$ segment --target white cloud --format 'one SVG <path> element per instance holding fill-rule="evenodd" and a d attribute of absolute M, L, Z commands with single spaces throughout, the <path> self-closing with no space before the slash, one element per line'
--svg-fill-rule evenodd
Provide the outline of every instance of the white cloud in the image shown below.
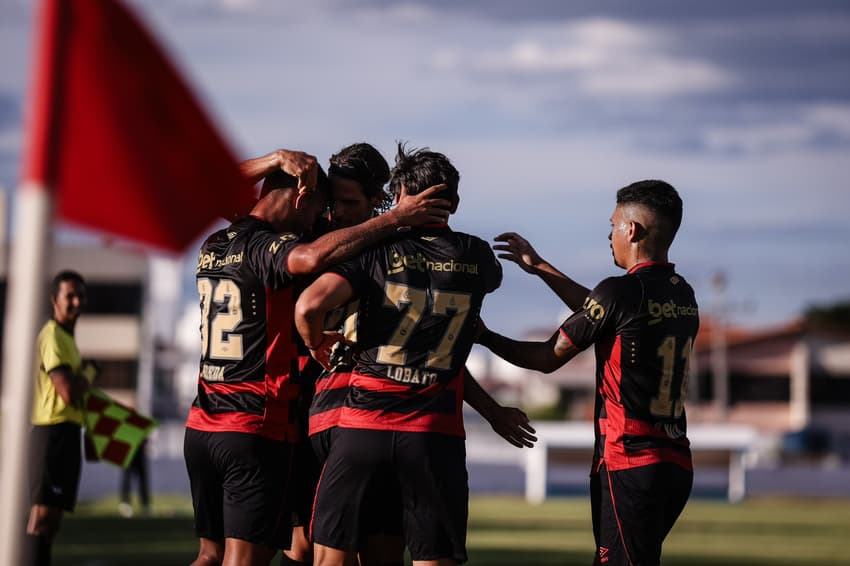
<path fill-rule="evenodd" d="M 850 143 L 850 105 L 832 104 L 811 104 L 793 112 L 789 112 L 784 116 L 775 116 L 769 121 L 761 120 L 755 123 L 709 127 L 703 132 L 703 140 L 708 149 L 719 151 L 740 151 L 758 153 L 787 150 L 809 146 L 824 136 Z"/>
<path fill-rule="evenodd" d="M 469 71 L 499 75 L 561 76 L 572 79 L 584 94 L 596 96 L 674 96 L 723 90 L 732 85 L 733 77 L 721 67 L 709 61 L 674 55 L 671 38 L 662 30 L 648 26 L 607 19 L 589 19 L 559 27 L 554 38 L 551 33 L 520 38 L 507 47 L 482 50 L 474 49 L 440 49 L 433 56 L 432 63 L 435 69 Z M 548 41 L 540 38 L 549 35 Z"/>

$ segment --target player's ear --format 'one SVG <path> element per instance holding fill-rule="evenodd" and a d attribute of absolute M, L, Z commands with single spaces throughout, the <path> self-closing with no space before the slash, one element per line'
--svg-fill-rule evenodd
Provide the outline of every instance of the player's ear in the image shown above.
<path fill-rule="evenodd" d="M 644 225 L 634 220 L 628 222 L 627 233 L 628 241 L 633 242 L 637 242 L 646 238 L 648 234 L 648 231 Z"/>

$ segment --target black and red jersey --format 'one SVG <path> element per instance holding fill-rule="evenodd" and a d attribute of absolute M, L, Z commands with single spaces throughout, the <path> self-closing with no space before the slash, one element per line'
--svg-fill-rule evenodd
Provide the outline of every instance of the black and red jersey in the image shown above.
<path fill-rule="evenodd" d="M 360 301 L 357 323 L 357 351 L 338 425 L 344 427 L 422 432 L 427 431 L 462 436 L 463 368 L 474 340 L 474 331 L 484 296 L 501 284 L 501 268 L 488 244 L 479 238 L 441 226 L 413 230 L 367 251 L 357 258 L 330 270 L 347 279 Z"/>
<path fill-rule="evenodd" d="M 213 234 L 201 246 L 196 273 L 197 286 L 200 297 L 202 348 L 197 396 L 190 411 L 186 427 L 209 432 L 227 431 L 251 433 L 278 440 L 288 439 L 295 434 L 293 409 L 297 403 L 298 391 L 296 380 L 299 362 L 294 329 L 294 300 L 293 280 L 287 270 L 287 259 L 290 252 L 298 243 L 298 235 L 273 231 L 271 224 L 249 216 Z"/>
<path fill-rule="evenodd" d="M 561 334 L 581 350 L 594 343 L 597 361 L 596 460 L 603 458 L 609 470 L 627 469 L 660 462 L 671 462 L 692 470 L 684 406 L 687 390 L 689 360 L 699 324 L 698 308 L 692 287 L 674 270 L 673 264 L 648 262 L 634 266 L 626 275 L 603 280 L 587 297 L 582 308 L 565 321 L 561 327 Z"/>

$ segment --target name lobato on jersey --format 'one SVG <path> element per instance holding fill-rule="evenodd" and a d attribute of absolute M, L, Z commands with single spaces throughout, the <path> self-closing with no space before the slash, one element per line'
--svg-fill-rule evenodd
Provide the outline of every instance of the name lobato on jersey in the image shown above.
<path fill-rule="evenodd" d="M 357 352 L 349 390 L 338 424 L 344 427 L 438 432 L 463 436 L 461 409 L 463 395 L 462 370 L 474 340 L 475 328 L 484 296 L 501 284 L 501 268 L 488 244 L 477 237 L 453 231 L 446 226 L 416 230 L 369 250 L 356 259 L 331 270 L 348 280 L 360 302 L 357 324 Z"/>
<path fill-rule="evenodd" d="M 286 268 L 288 254 L 299 242 L 295 234 L 275 232 L 270 224 L 249 216 L 211 235 L 204 243 L 199 254 L 196 278 L 200 301 L 202 346 L 199 373 L 198 394 L 190 411 L 187 426 L 198 430 L 247 432 L 278 440 L 294 435 L 292 408 L 297 400 L 298 388 L 294 378 L 298 371 L 298 359 L 294 331 L 294 311 L 293 281 Z"/>
<path fill-rule="evenodd" d="M 692 287 L 675 271 L 671 263 L 649 263 L 637 264 L 625 276 L 604 279 L 589 295 L 581 309 L 561 325 L 561 334 L 582 350 L 594 343 L 597 362 L 596 459 L 603 458 L 609 470 L 625 469 L 661 462 L 670 462 L 692 469 L 684 404 L 687 394 L 689 361 L 699 325 L 698 308 Z"/>

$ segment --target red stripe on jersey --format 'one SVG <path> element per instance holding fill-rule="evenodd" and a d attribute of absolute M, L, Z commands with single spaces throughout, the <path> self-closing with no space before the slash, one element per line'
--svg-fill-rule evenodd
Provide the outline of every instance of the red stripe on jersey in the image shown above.
<path fill-rule="evenodd" d="M 210 394 L 218 394 L 223 395 L 247 392 L 254 393 L 261 395 L 265 395 L 266 386 L 265 382 L 260 381 L 242 382 L 212 382 L 199 378 L 199 382 L 202 386 L 205 393 Z"/>
<path fill-rule="evenodd" d="M 464 373 L 462 369 L 449 383 L 439 383 L 419 389 L 414 389 L 406 385 L 388 379 L 365 375 L 355 372 L 351 373 L 350 386 L 387 394 L 394 394 L 402 398 L 421 395 L 432 397 L 442 392 L 451 392 L 454 398 L 454 409 L 452 413 L 440 413 L 421 411 L 402 413 L 380 409 L 358 408 L 345 406 L 341 412 L 338 427 L 411 432 L 434 432 L 455 436 L 465 437 L 462 414 Z"/>
<path fill-rule="evenodd" d="M 460 437 L 465 437 L 465 433 L 462 418 L 454 415 L 426 413 L 406 414 L 383 411 L 363 410 L 344 407 L 340 416 L 338 427 L 407 432 L 431 432 Z"/>
<path fill-rule="evenodd" d="M 315 381 L 315 391 L 316 395 L 324 391 L 332 389 L 347 388 L 349 385 L 351 377 L 351 372 L 347 371 L 343 371 L 339 372 L 334 372 Z"/>
<path fill-rule="evenodd" d="M 328 406 L 321 403 L 328 398 L 323 393 L 334 391 L 347 391 L 349 387 L 351 372 L 335 372 L 315 381 L 315 391 L 308 421 L 308 434 L 313 435 L 338 425 L 342 407 L 345 399 L 340 398 L 339 402 Z"/>
<path fill-rule="evenodd" d="M 263 416 L 237 412 L 231 412 L 215 414 L 209 414 L 198 407 L 191 407 L 185 427 L 206 432 L 237 432 L 253 434 L 280 441 L 281 437 L 281 431 L 266 430 L 263 426 Z"/>
<path fill-rule="evenodd" d="M 311 436 L 333 427 L 338 427 L 343 407 L 342 406 L 309 416 L 308 434 Z"/>

